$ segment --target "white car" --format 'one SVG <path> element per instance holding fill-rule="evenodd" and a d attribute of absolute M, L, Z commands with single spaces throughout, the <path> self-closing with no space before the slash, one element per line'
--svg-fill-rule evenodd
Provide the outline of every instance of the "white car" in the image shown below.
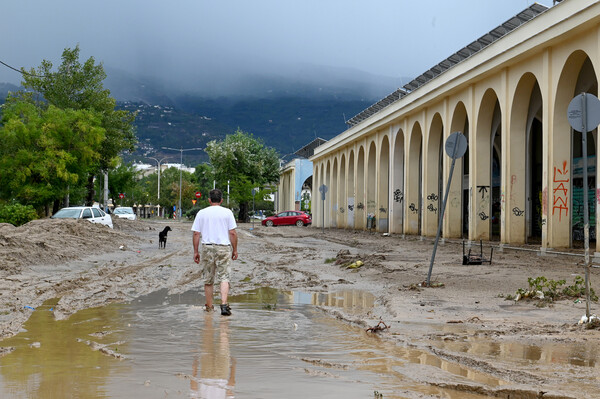
<path fill-rule="evenodd" d="M 111 217 L 99 208 L 93 207 L 79 206 L 81 207 L 69 207 L 63 208 L 50 217 L 56 219 L 64 218 L 81 219 L 87 219 L 93 223 L 97 223 L 105 225 L 112 229 L 113 225 Z"/>
<path fill-rule="evenodd" d="M 132 207 L 119 207 L 115 209 L 114 208 L 113 214 L 119 218 L 124 218 L 130 220 L 136 220 L 136 215 Z"/>

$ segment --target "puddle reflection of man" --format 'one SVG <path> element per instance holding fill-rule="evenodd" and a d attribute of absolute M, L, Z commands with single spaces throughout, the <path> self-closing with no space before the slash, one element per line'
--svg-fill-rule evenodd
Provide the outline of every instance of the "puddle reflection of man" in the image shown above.
<path fill-rule="evenodd" d="M 193 366 L 193 378 L 190 380 L 191 398 L 214 399 L 223 399 L 234 398 L 235 375 L 236 363 L 235 358 L 231 357 L 229 345 L 229 328 L 227 319 L 221 319 L 219 328 L 215 329 L 213 318 L 211 313 L 205 313 L 205 323 L 202 336 L 202 341 L 200 353 L 194 357 Z M 215 331 L 218 338 L 215 341 Z"/>

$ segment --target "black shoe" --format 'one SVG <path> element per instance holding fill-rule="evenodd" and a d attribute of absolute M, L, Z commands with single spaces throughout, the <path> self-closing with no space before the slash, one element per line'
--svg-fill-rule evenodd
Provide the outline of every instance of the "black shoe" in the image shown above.
<path fill-rule="evenodd" d="M 229 305 L 227 304 L 222 304 L 220 305 L 221 311 L 221 315 L 225 316 L 229 316 L 233 313 L 231 313 L 231 309 Z"/>

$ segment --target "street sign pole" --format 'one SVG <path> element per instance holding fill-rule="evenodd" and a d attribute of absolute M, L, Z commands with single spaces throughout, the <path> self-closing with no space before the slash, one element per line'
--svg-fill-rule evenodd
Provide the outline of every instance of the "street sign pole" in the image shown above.
<path fill-rule="evenodd" d="M 430 281 L 434 262 L 438 244 L 441 233 L 443 218 L 448 198 L 456 159 L 461 157 L 465 154 L 467 147 L 467 142 L 466 137 L 459 132 L 455 132 L 450 135 L 446 141 L 445 147 L 447 155 L 451 157 L 452 161 L 445 193 L 439 217 L 438 228 L 433 250 L 426 282 L 426 286 L 430 287 Z"/>
<path fill-rule="evenodd" d="M 323 207 L 322 208 L 322 232 L 324 233 L 325 210 L 325 204 L 326 194 L 328 190 L 328 187 L 324 184 L 322 184 L 319 188 L 319 190 L 321 193 Z"/>
<path fill-rule="evenodd" d="M 590 313 L 590 267 L 589 244 L 589 226 L 588 203 L 588 182 L 587 149 L 587 96 L 583 92 L 581 96 L 582 110 L 582 146 L 583 168 L 583 185 L 584 207 L 584 256 L 585 278 L 586 300 L 586 316 L 589 321 Z"/>
<path fill-rule="evenodd" d="M 255 207 L 255 197 L 256 191 L 253 187 L 252 191 L 253 201 L 253 209 L 252 226 L 252 230 L 254 229 L 254 225 Z M 229 190 L 229 185 L 228 187 Z M 229 182 L 227 183 L 229 184 Z"/>
<path fill-rule="evenodd" d="M 586 316 L 589 321 L 590 315 L 590 265 L 589 244 L 588 181 L 587 144 L 587 132 L 596 128 L 600 123 L 600 100 L 595 96 L 589 93 L 583 93 L 573 99 L 568 106 L 567 115 L 569 123 L 574 130 L 581 131 L 582 137 L 583 178 L 584 226 L 584 258 L 585 278 L 586 300 Z"/>

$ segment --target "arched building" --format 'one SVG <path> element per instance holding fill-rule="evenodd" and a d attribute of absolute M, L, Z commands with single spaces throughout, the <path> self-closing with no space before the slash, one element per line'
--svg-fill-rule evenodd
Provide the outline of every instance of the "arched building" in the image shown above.
<path fill-rule="evenodd" d="M 313 203 L 313 219 L 315 227 L 331 227 L 364 229 L 369 215 L 376 216 L 378 231 L 435 237 L 438 225 L 438 214 L 448 178 L 451 160 L 443 151 L 445 139 L 453 132 L 462 132 L 468 139 L 469 147 L 465 156 L 456 163 L 443 225 L 443 236 L 473 240 L 496 240 L 508 244 L 538 243 L 542 249 L 569 247 L 581 237 L 582 198 L 581 135 L 572 130 L 567 119 L 567 106 L 574 96 L 582 92 L 598 95 L 598 79 L 600 71 L 600 2 L 593 0 L 566 0 L 549 9 L 539 4 L 533 5 L 451 56 L 403 87 L 351 119 L 347 130 L 317 148 L 310 159 L 313 163 L 313 188 L 325 184 L 329 189 L 326 201 Z M 600 182 L 596 177 L 597 132 L 588 133 L 589 177 L 592 236 L 596 233 L 595 207 L 600 198 Z"/>

